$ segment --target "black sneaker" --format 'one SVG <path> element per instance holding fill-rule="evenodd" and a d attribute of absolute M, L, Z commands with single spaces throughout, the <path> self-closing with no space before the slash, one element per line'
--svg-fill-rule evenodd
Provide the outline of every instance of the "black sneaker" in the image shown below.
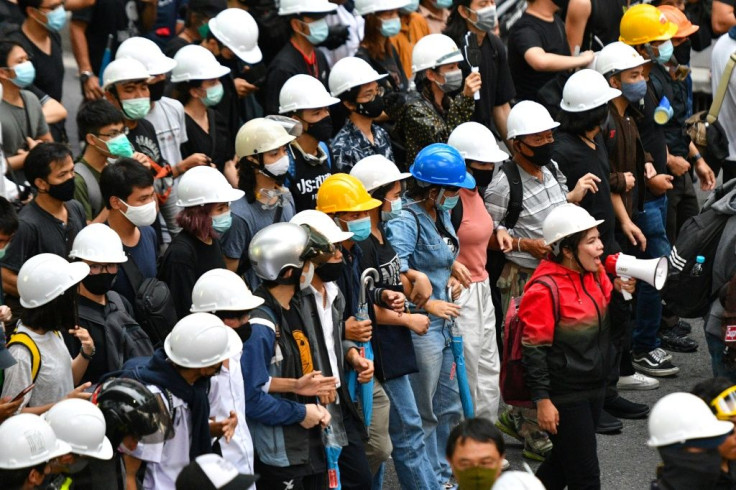
<path fill-rule="evenodd" d="M 694 352 L 698 349 L 698 342 L 691 338 L 685 334 L 678 334 L 677 326 L 670 329 L 661 329 L 659 335 L 662 345 L 672 351 L 685 353 Z"/>
<path fill-rule="evenodd" d="M 621 431 L 623 427 L 623 423 L 612 415 L 610 414 L 604 409 L 601 413 L 596 429 L 596 433 L 601 434 L 612 434 L 617 433 Z"/>
<path fill-rule="evenodd" d="M 647 375 L 656 377 L 671 376 L 679 373 L 679 368 L 673 365 L 671 361 L 662 355 L 665 351 L 661 349 L 655 349 L 649 352 L 639 353 L 634 353 L 632 363 L 635 369 Z"/>
<path fill-rule="evenodd" d="M 648 405 L 633 402 L 619 396 L 614 399 L 605 403 L 604 406 L 604 410 L 615 417 L 626 419 L 639 419 L 647 417 L 650 410 Z"/>
<path fill-rule="evenodd" d="M 676 334 L 681 336 L 685 335 L 689 335 L 692 331 L 692 326 L 691 324 L 680 319 L 672 328 L 672 329 Z"/>

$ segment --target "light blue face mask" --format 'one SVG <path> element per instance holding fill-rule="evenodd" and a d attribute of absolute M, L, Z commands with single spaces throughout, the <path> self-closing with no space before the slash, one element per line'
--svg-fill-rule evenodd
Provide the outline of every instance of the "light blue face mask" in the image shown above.
<path fill-rule="evenodd" d="M 206 89 L 206 95 L 200 99 L 205 106 L 210 107 L 218 104 L 222 99 L 224 93 L 224 89 L 221 83 L 217 83 L 217 84 Z"/>
<path fill-rule="evenodd" d="M 56 32 L 60 31 L 65 25 L 67 19 L 66 12 L 62 4 L 53 10 L 45 14 L 47 19 L 46 22 L 45 27 L 51 31 Z"/>
<path fill-rule="evenodd" d="M 119 157 L 124 157 L 129 158 L 133 156 L 134 150 L 132 145 L 129 140 L 125 134 L 121 134 L 105 142 L 109 153 L 114 156 Z"/>
<path fill-rule="evenodd" d="M 409 14 L 417 11 L 420 1 L 418 0 L 411 0 L 411 3 L 399 9 L 401 13 L 405 14 Z"/>
<path fill-rule="evenodd" d="M 385 37 L 389 38 L 395 36 L 399 34 L 401 29 L 401 23 L 399 17 L 394 17 L 389 19 L 383 19 L 381 26 L 381 34 Z"/>
<path fill-rule="evenodd" d="M 397 199 L 393 201 L 389 201 L 391 204 L 391 211 L 381 211 L 381 218 L 383 222 L 385 222 L 400 217 L 403 206 L 402 203 L 401 198 L 397 198 Z"/>
<path fill-rule="evenodd" d="M 672 56 L 674 49 L 674 47 L 671 41 L 672 40 L 668 40 L 658 46 L 658 53 L 659 53 L 656 57 L 657 63 L 664 64 L 668 62 Z"/>
<path fill-rule="evenodd" d="M 8 247 L 8 245 L 4 246 L 6 247 L 0 248 L 0 259 L 4 258 Z"/>
<path fill-rule="evenodd" d="M 363 218 L 347 222 L 346 221 L 348 230 L 354 234 L 351 239 L 357 242 L 366 240 L 370 236 L 371 232 L 371 224 L 370 217 Z"/>
<path fill-rule="evenodd" d="M 323 18 L 310 23 L 305 23 L 309 28 L 309 35 L 301 34 L 313 45 L 319 45 L 328 38 L 329 32 L 329 27 L 325 18 Z"/>
<path fill-rule="evenodd" d="M 135 120 L 143 119 L 150 111 L 150 100 L 147 96 L 142 98 L 139 98 L 124 100 L 121 103 L 124 114 L 128 119 Z"/>
<path fill-rule="evenodd" d="M 228 211 L 219 215 L 212 217 L 212 227 L 215 231 L 219 233 L 223 233 L 229 230 L 232 224 L 232 218 L 231 211 Z"/>
<path fill-rule="evenodd" d="M 436 208 L 441 211 L 451 211 L 457 204 L 459 200 L 459 194 L 453 196 L 449 196 L 445 197 L 445 189 L 441 189 L 439 193 L 436 202 Z"/>
<path fill-rule="evenodd" d="M 36 71 L 34 66 L 31 61 L 26 61 L 16 65 L 12 68 L 15 73 L 15 78 L 9 79 L 12 83 L 20 88 L 24 88 L 32 84 L 35 78 Z"/>
<path fill-rule="evenodd" d="M 450 0 L 435 0 L 434 4 L 436 8 L 448 8 L 452 7 L 454 1 Z"/>

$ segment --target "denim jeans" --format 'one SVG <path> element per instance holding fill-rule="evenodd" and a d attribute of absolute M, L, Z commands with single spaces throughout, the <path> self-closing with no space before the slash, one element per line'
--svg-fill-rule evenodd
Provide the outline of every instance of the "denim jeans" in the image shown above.
<path fill-rule="evenodd" d="M 389 431 L 393 445 L 393 451 L 392 455 L 398 479 L 403 490 L 422 490 L 436 487 L 437 479 L 427 453 L 424 441 L 424 434 L 421 420 L 408 374 L 394 379 L 384 381 L 383 387 L 390 401 Z"/>
<path fill-rule="evenodd" d="M 736 367 L 729 368 L 723 364 L 723 352 L 725 347 L 725 343 L 721 338 L 710 333 L 706 332 L 705 335 L 711 359 L 712 369 L 714 377 L 724 377 L 736 384 Z"/>
<path fill-rule="evenodd" d="M 632 350 L 636 353 L 648 352 L 658 347 L 660 342 L 657 336 L 660 326 L 662 312 L 661 295 L 655 288 L 640 280 L 637 284 L 636 311 L 636 322 L 632 339 Z M 637 254 L 640 259 L 650 259 L 670 255 L 670 245 L 666 234 L 667 196 L 662 196 L 644 203 L 644 210 L 636 216 L 635 223 L 641 229 L 647 240 L 646 250 Z"/>
<path fill-rule="evenodd" d="M 410 381 L 422 422 L 426 450 L 439 484 L 449 481 L 451 474 L 451 470 L 444 456 L 445 449 L 450 430 L 461 420 L 462 412 L 457 380 L 452 374 L 454 360 L 450 344 L 450 332 L 443 319 L 432 317 L 429 330 L 424 336 L 412 334 L 419 372 L 410 375 Z"/>

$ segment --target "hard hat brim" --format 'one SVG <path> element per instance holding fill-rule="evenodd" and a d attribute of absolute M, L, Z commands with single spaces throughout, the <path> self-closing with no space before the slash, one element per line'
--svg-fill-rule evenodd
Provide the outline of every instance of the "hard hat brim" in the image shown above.
<path fill-rule="evenodd" d="M 667 30 L 662 34 L 652 39 L 652 41 L 665 41 L 673 38 L 677 32 L 678 28 L 677 25 L 669 21 L 667 25 Z"/>
<path fill-rule="evenodd" d="M 339 97 L 339 95 L 348 91 L 355 87 L 363 85 L 386 78 L 389 74 L 377 74 L 377 76 L 371 78 L 361 82 L 360 84 L 349 86 L 346 84 L 340 87 L 335 91 L 331 91 L 331 95 L 334 97 Z"/>
<path fill-rule="evenodd" d="M 44 457 L 47 461 L 64 455 L 72 453 L 72 447 L 67 443 L 57 438 L 55 447 L 53 449 L 47 456 L 45 455 Z"/>
<path fill-rule="evenodd" d="M 333 12 L 337 10 L 337 5 L 326 2 L 324 4 L 317 6 L 319 5 L 310 6 L 309 11 L 303 11 L 297 8 L 289 9 L 279 9 L 278 14 L 279 16 L 296 15 L 301 15 L 308 16 L 313 13 L 317 14 L 321 14 Z"/>
<path fill-rule="evenodd" d="M 225 191 L 225 193 L 221 196 L 217 197 L 217 199 L 211 198 L 206 198 L 196 202 L 186 202 L 180 199 L 179 198 L 174 205 L 186 208 L 187 207 L 191 207 L 214 203 L 230 203 L 238 200 L 245 195 L 243 190 L 233 188 Z"/>
<path fill-rule="evenodd" d="M 385 2 L 386 4 L 380 6 L 380 10 L 378 9 L 372 8 L 371 9 L 372 5 L 368 5 L 366 9 L 355 9 L 355 12 L 362 16 L 373 13 L 378 12 L 390 10 L 399 9 L 407 6 L 412 2 L 408 0 L 394 0 L 390 2 Z"/>
<path fill-rule="evenodd" d="M 545 245 L 550 246 L 562 240 L 568 236 L 584 231 L 587 231 L 591 229 L 600 225 L 605 220 L 595 220 L 590 226 L 583 229 L 572 232 L 562 236 L 560 236 L 553 240 L 549 241 L 550 242 L 545 241 Z"/>
<path fill-rule="evenodd" d="M 84 450 L 73 448 L 72 447 L 72 451 L 77 454 L 94 458 L 102 460 L 110 460 L 113 455 L 113 449 L 111 443 L 107 437 L 104 437 L 101 448 L 97 451 L 91 450 Z"/>
<path fill-rule="evenodd" d="M 319 109 L 324 107 L 328 107 L 337 104 L 341 100 L 332 96 L 328 95 L 326 98 L 320 99 L 308 104 L 292 104 L 284 106 L 279 105 L 279 114 L 284 114 L 304 109 Z"/>
<path fill-rule="evenodd" d="M 681 32 L 678 31 L 673 37 L 673 39 L 680 39 L 688 37 L 698 31 L 700 27 L 696 25 L 691 24 L 690 26 L 686 28 Z"/>
<path fill-rule="evenodd" d="M 563 99 L 560 103 L 560 108 L 567 112 L 575 113 L 588 111 L 601 106 L 605 104 L 611 100 L 618 97 L 623 93 L 619 90 L 609 86 L 603 94 L 595 101 L 596 105 L 594 106 L 575 107 L 570 105 Z"/>
<path fill-rule="evenodd" d="M 244 62 L 252 64 L 262 61 L 262 53 L 257 44 L 252 49 L 248 50 L 235 47 L 228 42 L 222 40 L 222 43 Z M 225 37 L 219 27 L 216 16 L 207 21 L 209 28 L 214 36 L 219 40 L 224 39 Z"/>
<path fill-rule="evenodd" d="M 497 163 L 505 161 L 509 158 L 509 154 L 499 148 L 494 148 L 487 151 L 487 154 L 480 157 L 462 155 L 467 160 L 468 159 L 475 161 L 486 163 Z M 462 154 L 465 152 L 460 152 Z"/>
<path fill-rule="evenodd" d="M 213 308 L 208 308 L 198 307 L 193 304 L 190 308 L 190 313 L 199 313 L 197 312 L 211 313 L 217 311 L 240 311 L 251 310 L 256 308 L 264 303 L 264 299 L 251 294 L 249 297 L 243 299 L 240 303 L 226 307 Z"/>
<path fill-rule="evenodd" d="M 171 72 L 175 67 L 177 63 L 174 59 L 164 56 L 158 63 L 156 68 L 152 70 L 149 70 L 149 74 L 153 77 Z"/>
<path fill-rule="evenodd" d="M 63 294 L 67 290 L 71 287 L 80 282 L 89 275 L 90 269 L 89 265 L 83 262 L 73 262 L 68 264 L 70 276 L 68 280 L 57 289 L 58 294 L 44 298 L 44 300 L 40 302 L 27 302 L 21 296 L 20 301 L 21 305 L 25 308 L 36 308 L 44 305 L 52 301 Z"/>
<path fill-rule="evenodd" d="M 647 446 L 652 447 L 660 447 L 678 443 L 684 443 L 688 440 L 699 439 L 706 439 L 725 435 L 734 430 L 734 426 L 733 422 L 714 419 L 710 423 L 708 427 L 703 430 L 702 434 L 698 434 L 700 437 L 682 440 L 673 438 L 675 440 L 664 439 L 660 440 L 656 437 L 650 437 L 647 442 Z"/>

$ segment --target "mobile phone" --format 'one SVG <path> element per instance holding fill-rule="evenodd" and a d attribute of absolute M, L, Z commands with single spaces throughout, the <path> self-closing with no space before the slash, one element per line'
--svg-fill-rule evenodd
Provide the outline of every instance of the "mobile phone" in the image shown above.
<path fill-rule="evenodd" d="M 18 393 L 12 401 L 13 402 L 17 401 L 22 398 L 27 394 L 35 387 L 35 383 L 32 383 L 32 384 L 25 388 L 19 393 Z"/>

